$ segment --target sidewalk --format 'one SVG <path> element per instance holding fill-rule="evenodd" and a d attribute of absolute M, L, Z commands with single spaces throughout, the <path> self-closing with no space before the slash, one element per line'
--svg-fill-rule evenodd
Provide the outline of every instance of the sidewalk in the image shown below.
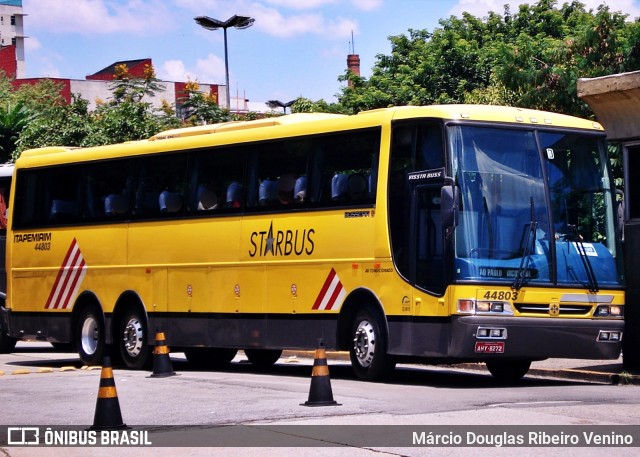
<path fill-rule="evenodd" d="M 527 375 L 540 377 L 582 381 L 605 384 L 640 385 L 640 371 L 630 372 L 624 369 L 622 356 L 616 360 L 555 359 L 549 359 L 532 363 Z M 465 363 L 457 365 L 447 365 L 447 368 L 488 372 L 483 363 Z M 329 365 L 333 361 L 349 362 L 349 353 L 329 351 L 326 354 Z M 289 357 L 314 358 L 314 351 L 283 351 L 283 358 Z"/>

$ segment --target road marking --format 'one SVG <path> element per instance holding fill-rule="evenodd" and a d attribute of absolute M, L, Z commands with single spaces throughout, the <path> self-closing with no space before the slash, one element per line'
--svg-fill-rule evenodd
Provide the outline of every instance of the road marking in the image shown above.
<path fill-rule="evenodd" d="M 492 404 L 486 405 L 489 407 L 503 407 L 526 406 L 550 406 L 578 404 L 582 404 L 582 401 L 535 401 L 531 402 L 523 402 L 501 403 Z"/>
<path fill-rule="evenodd" d="M 10 374 L 15 375 L 20 375 L 29 374 L 31 373 L 30 370 L 24 369 L 18 369 L 20 370 L 15 370 Z"/>

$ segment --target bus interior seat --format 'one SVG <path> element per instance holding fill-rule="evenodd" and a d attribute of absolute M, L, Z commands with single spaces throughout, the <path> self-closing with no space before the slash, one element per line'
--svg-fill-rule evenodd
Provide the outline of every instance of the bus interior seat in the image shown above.
<path fill-rule="evenodd" d="M 198 211 L 209 210 L 216 209 L 218 201 L 216 193 L 209 189 L 205 188 L 200 191 L 198 198 L 198 205 L 197 207 Z"/>
<path fill-rule="evenodd" d="M 286 205 L 292 203 L 294 196 L 294 191 L 296 180 L 292 174 L 287 173 L 282 175 L 278 178 L 277 187 L 277 195 L 279 203 Z"/>
<path fill-rule="evenodd" d="M 276 181 L 265 179 L 259 184 L 259 206 L 266 207 L 274 205 L 277 201 L 277 192 L 278 187 Z"/>
<path fill-rule="evenodd" d="M 299 176 L 296 180 L 294 187 L 294 199 L 295 203 L 304 203 L 306 200 L 307 184 L 307 180 L 306 176 Z"/>
<path fill-rule="evenodd" d="M 63 220 L 68 220 L 75 219 L 79 214 L 79 206 L 77 201 L 57 199 L 53 199 L 52 202 L 50 214 L 50 219 L 54 221 Z"/>
<path fill-rule="evenodd" d="M 333 177 L 331 181 L 331 196 L 332 200 L 337 201 L 341 201 L 346 199 L 349 193 L 349 175 L 345 173 L 336 173 Z"/>
<path fill-rule="evenodd" d="M 235 181 L 228 185 L 227 192 L 227 207 L 232 208 L 240 208 L 242 204 L 242 185 Z"/>
<path fill-rule="evenodd" d="M 367 196 L 368 188 L 367 181 L 363 175 L 358 173 L 356 173 L 349 176 L 348 184 L 349 190 L 349 194 L 350 198 L 354 201 L 359 201 L 363 199 Z"/>
<path fill-rule="evenodd" d="M 182 208 L 182 197 L 179 193 L 167 191 L 161 192 L 158 199 L 158 204 L 161 212 L 175 213 L 180 211 Z"/>
<path fill-rule="evenodd" d="M 120 194 L 110 194 L 105 197 L 104 205 L 105 207 L 105 215 L 114 215 L 125 214 L 128 210 L 128 200 L 126 195 Z"/>

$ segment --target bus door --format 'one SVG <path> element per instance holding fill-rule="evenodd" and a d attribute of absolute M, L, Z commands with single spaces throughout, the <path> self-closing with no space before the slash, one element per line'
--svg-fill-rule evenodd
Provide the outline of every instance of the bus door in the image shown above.
<path fill-rule="evenodd" d="M 444 239 L 441 214 L 441 186 L 417 186 L 413 194 L 413 210 L 411 226 L 413 227 L 410 253 L 412 252 L 410 269 L 411 273 L 411 281 L 418 289 L 429 292 L 434 295 L 441 295 L 444 291 Z"/>
<path fill-rule="evenodd" d="M 440 205 L 441 191 L 445 181 L 445 169 L 443 131 L 440 124 L 422 120 L 397 123 L 394 127 L 392 138 L 389 183 L 389 223 L 393 257 L 396 268 L 402 277 L 414 287 L 414 295 L 411 299 L 413 316 L 431 316 L 448 311 L 440 298 L 445 290 L 444 267 L 444 237 L 442 226 Z"/>

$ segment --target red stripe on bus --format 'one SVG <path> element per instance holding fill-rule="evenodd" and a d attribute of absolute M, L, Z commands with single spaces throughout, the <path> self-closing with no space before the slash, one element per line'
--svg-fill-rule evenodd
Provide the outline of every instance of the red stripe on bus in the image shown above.
<path fill-rule="evenodd" d="M 336 274 L 335 270 L 332 268 L 313 306 L 312 309 L 317 310 L 322 302 Z"/>
<path fill-rule="evenodd" d="M 78 263 L 79 258 L 81 255 L 79 248 L 71 261 L 69 265 L 65 265 L 65 270 L 66 274 L 64 275 L 64 279 L 61 288 L 61 295 L 58 296 L 58 298 L 54 304 L 53 308 L 56 309 L 61 305 L 63 297 L 67 294 L 69 281 L 73 274 L 73 270 L 74 266 Z"/>
<path fill-rule="evenodd" d="M 65 268 L 70 257 L 76 244 L 76 239 L 74 238 L 66 254 L 59 271 L 47 301 L 45 308 L 46 309 L 50 308 L 51 304 L 59 283 L 61 279 L 65 272 Z"/>
<path fill-rule="evenodd" d="M 82 257 L 79 266 L 73 266 L 71 272 L 70 277 L 73 277 L 72 281 L 69 286 L 65 289 L 64 294 L 60 302 L 62 305 L 61 309 L 65 309 L 68 307 L 70 299 L 72 294 L 75 290 L 81 277 L 86 264 Z"/>
<path fill-rule="evenodd" d="M 327 310 L 331 310 L 336 302 L 338 297 L 342 291 L 343 289 L 342 282 L 338 281 L 330 298 L 325 309 Z"/>

